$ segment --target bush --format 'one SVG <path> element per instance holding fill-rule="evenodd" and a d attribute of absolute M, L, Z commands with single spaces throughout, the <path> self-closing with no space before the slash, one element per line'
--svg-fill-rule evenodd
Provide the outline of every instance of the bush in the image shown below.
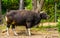
<path fill-rule="evenodd" d="M 60 33 L 60 18 L 58 18 L 58 22 L 57 27 L 58 25 L 58 30 Z"/>
<path fill-rule="evenodd" d="M 2 9 L 18 9 L 19 3 L 19 1 L 17 0 L 2 0 Z"/>
<path fill-rule="evenodd" d="M 24 0 L 25 9 L 30 10 L 32 10 L 32 0 Z"/>

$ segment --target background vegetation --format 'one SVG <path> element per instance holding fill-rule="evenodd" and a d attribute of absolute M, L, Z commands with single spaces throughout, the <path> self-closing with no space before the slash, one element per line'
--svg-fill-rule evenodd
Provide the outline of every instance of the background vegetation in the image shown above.
<path fill-rule="evenodd" d="M 50 15 L 50 19 L 49 20 L 50 22 L 54 22 L 55 18 L 54 20 L 55 16 L 55 12 L 54 14 L 55 9 L 54 11 L 55 7 L 54 9 L 55 4 L 54 0 L 48 0 L 50 1 L 46 0 L 44 2 L 44 4 L 42 10 L 45 10 L 47 13 L 48 14 Z M 20 9 L 19 8 L 19 0 L 2 0 L 2 14 L 5 14 L 7 9 L 12 10 Z M 32 10 L 33 6 L 32 5 L 32 0 L 24 0 L 24 7 L 25 9 Z M 57 11 L 56 16 L 57 14 L 57 20 L 59 16 L 60 18 L 60 0 L 58 0 L 57 2 L 56 0 L 57 6 Z"/>
<path fill-rule="evenodd" d="M 44 0 L 44 4 L 43 5 L 42 10 L 46 11 L 47 15 L 48 13 L 50 17 L 49 20 L 47 20 L 47 21 L 52 22 L 54 22 L 55 21 L 55 2 L 57 5 L 56 9 L 57 7 L 56 14 L 56 18 L 57 20 L 56 21 L 58 21 L 58 25 L 57 23 L 58 26 L 58 32 L 59 30 L 60 32 L 60 0 L 55 0 L 57 1 L 53 0 Z M 2 14 L 4 15 L 6 13 L 7 9 L 10 10 L 15 10 L 19 9 L 19 2 L 20 4 L 19 0 L 2 0 Z M 32 0 L 24 0 L 24 9 L 31 10 L 33 9 Z M 48 28 L 50 28 L 57 27 L 57 26 L 55 26 L 55 27 L 54 26 L 52 27 L 50 26 L 46 26 L 48 27 L 39 27 L 41 28 L 45 28 L 43 29 Z M 42 22 L 46 22 L 46 21 L 46 20 L 42 20 Z M 1 26 L 0 29 L 2 28 Z M 41 0 L 37 0 L 39 1 Z M 4 29 L 4 28 L 3 27 L 3 29 Z"/>

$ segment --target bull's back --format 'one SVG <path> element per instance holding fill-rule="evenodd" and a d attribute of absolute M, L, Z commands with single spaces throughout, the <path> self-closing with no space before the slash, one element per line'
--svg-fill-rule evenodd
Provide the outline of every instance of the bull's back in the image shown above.
<path fill-rule="evenodd" d="M 25 24 L 26 23 L 26 21 L 32 21 L 32 20 L 35 20 L 33 19 L 34 18 L 35 13 L 31 11 L 25 11 L 25 10 L 21 11 L 18 10 L 18 11 L 13 11 L 7 14 L 8 15 L 7 17 L 9 18 L 10 20 L 7 21 L 11 21 L 12 24 L 14 22 L 15 24 Z M 8 16 L 9 16 L 9 17 Z M 11 20 L 12 20 L 12 21 Z"/>
<path fill-rule="evenodd" d="M 26 23 L 26 21 L 32 21 L 33 19 L 33 14 L 32 13 L 21 11 L 23 12 L 18 12 L 14 17 L 15 22 L 21 24 Z"/>

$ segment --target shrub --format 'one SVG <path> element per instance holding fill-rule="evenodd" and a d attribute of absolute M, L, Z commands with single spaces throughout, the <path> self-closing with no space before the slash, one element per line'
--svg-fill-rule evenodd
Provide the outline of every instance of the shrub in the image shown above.
<path fill-rule="evenodd" d="M 58 24 L 57 25 L 59 33 L 60 31 L 60 18 L 58 18 Z"/>

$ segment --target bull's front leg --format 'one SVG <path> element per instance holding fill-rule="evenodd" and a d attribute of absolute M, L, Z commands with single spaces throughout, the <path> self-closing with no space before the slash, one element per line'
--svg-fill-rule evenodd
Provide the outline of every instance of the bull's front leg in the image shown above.
<path fill-rule="evenodd" d="M 31 23 L 29 22 L 25 23 L 28 25 L 26 27 L 27 31 L 28 34 L 26 35 L 31 36 L 31 28 L 30 30 Z"/>
<path fill-rule="evenodd" d="M 28 34 L 26 35 L 31 36 L 31 33 L 30 28 L 27 28 L 27 32 Z"/>
<path fill-rule="evenodd" d="M 14 35 L 18 36 L 16 35 L 18 35 L 15 30 L 15 26 L 16 25 L 12 24 L 12 28 Z"/>

